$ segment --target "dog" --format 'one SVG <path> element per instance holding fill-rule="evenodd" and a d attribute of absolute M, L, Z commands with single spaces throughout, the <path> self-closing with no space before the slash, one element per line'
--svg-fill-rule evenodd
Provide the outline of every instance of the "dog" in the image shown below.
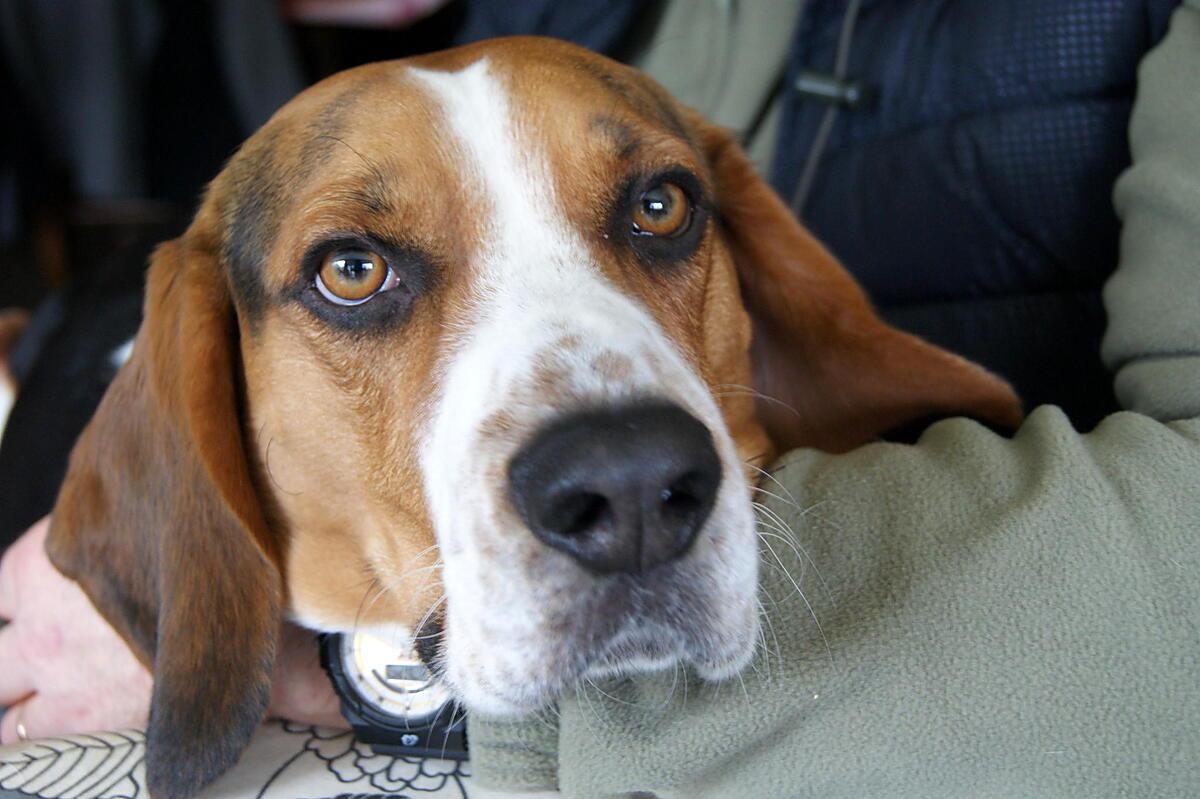
<path fill-rule="evenodd" d="M 982 369 L 882 323 L 855 281 L 793 218 L 726 132 L 704 121 L 636 71 L 561 41 L 514 37 L 341 73 L 299 94 L 244 144 L 209 188 L 187 233 L 157 248 L 148 274 L 144 319 L 132 351 L 72 454 L 47 546 L 54 565 L 77 582 L 155 675 L 146 754 L 149 787 L 157 798 L 190 796 L 233 764 L 264 715 L 281 617 L 316 630 L 347 631 L 399 624 L 426 643 L 421 654 L 465 707 L 504 715 L 540 708 L 582 679 L 687 665 L 706 680 L 726 680 L 750 663 L 756 635 L 757 540 L 750 493 L 757 469 L 793 446 L 846 451 L 916 419 L 965 414 L 1006 429 L 1020 424 L 1021 405 L 1007 384 Z"/>

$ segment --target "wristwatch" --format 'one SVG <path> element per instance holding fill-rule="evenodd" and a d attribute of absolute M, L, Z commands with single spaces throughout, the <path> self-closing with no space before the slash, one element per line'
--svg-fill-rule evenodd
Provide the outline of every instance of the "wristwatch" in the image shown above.
<path fill-rule="evenodd" d="M 400 644 L 361 631 L 353 634 L 325 634 L 320 637 L 321 661 L 341 702 L 341 712 L 354 730 L 356 738 L 381 754 L 467 760 L 466 720 L 464 711 L 453 700 L 449 692 L 426 667 L 410 644 Z"/>

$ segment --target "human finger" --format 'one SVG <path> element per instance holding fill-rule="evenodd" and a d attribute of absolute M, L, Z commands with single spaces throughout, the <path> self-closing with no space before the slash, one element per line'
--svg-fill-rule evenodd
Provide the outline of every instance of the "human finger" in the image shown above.
<path fill-rule="evenodd" d="M 0 745 L 6 746 L 36 737 L 30 733 L 25 715 L 28 708 L 34 700 L 35 696 L 30 696 L 17 703 L 10 706 L 6 709 L 4 714 L 0 719 Z"/>

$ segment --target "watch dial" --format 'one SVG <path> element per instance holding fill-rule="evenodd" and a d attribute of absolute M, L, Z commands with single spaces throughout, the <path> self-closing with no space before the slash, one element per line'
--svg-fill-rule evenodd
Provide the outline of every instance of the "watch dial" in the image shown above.
<path fill-rule="evenodd" d="M 409 726 L 419 726 L 432 719 L 451 699 L 449 692 L 430 673 L 418 657 L 409 640 L 395 641 L 365 633 L 342 636 L 342 659 L 347 678 L 362 700 L 373 708 Z"/>

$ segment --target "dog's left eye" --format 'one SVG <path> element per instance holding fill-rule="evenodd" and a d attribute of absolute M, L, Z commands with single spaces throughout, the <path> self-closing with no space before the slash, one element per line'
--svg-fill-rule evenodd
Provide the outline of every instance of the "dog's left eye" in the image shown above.
<path fill-rule="evenodd" d="M 667 238 L 680 235 L 687 230 L 692 216 L 691 204 L 685 191 L 675 183 L 664 181 L 642 193 L 633 207 L 633 232 L 638 235 L 663 237 Z"/>
<path fill-rule="evenodd" d="M 328 253 L 323 259 L 315 278 L 315 286 L 324 298 L 338 305 L 349 306 L 363 304 L 378 294 L 396 286 L 399 281 L 382 256 L 375 252 L 363 249 L 340 249 Z"/>

